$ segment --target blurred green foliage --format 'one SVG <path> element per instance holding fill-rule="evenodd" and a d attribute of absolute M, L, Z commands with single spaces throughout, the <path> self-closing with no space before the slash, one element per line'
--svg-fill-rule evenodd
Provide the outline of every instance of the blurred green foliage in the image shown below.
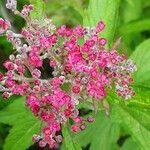
<path fill-rule="evenodd" d="M 132 100 L 126 103 L 119 101 L 121 100 L 112 93 L 111 92 L 107 99 L 111 106 L 111 117 L 107 117 L 102 110 L 96 117 L 96 121 L 91 125 L 87 125 L 87 130 L 74 136 L 75 143 L 71 135 L 64 126 L 64 134 L 67 148 L 63 142 L 61 149 L 64 150 L 80 150 L 80 146 L 74 146 L 76 142 L 79 142 L 83 149 L 98 150 L 148 150 L 150 145 L 149 141 L 150 137 L 150 87 L 150 20 L 150 0 L 45 0 L 46 6 L 40 6 L 40 1 L 30 0 L 30 1 L 37 5 L 37 9 L 32 16 L 33 17 L 42 12 L 44 8 L 46 16 L 53 19 L 54 23 L 58 26 L 65 24 L 68 26 L 73 27 L 79 24 L 82 24 L 90 26 L 94 25 L 101 19 L 105 21 L 107 25 L 106 29 L 101 36 L 107 37 L 110 42 L 108 46 L 111 47 L 116 40 L 121 37 L 122 41 L 120 46 L 119 51 L 131 57 L 137 63 L 138 71 L 134 76 L 135 82 L 133 85 L 137 94 Z M 27 148 L 32 144 L 29 138 L 33 132 L 31 129 L 30 132 L 26 131 L 35 121 L 32 115 L 30 116 L 27 108 L 24 107 L 23 99 L 18 99 L 18 97 L 12 97 L 10 101 L 3 100 L 0 95 L 0 109 L 4 108 L 4 111 L 0 112 L 0 149 L 9 150 L 23 150 Z M 11 22 L 13 29 L 18 33 L 25 24 L 23 19 L 17 16 L 13 15 L 10 11 L 5 8 L 5 1 L 1 0 L 0 3 L 0 17 L 7 19 Z M 2 64 L 13 51 L 13 47 L 7 41 L 5 37 L 0 37 L 0 71 L 5 73 Z M 21 10 L 24 4 L 29 4 L 28 0 L 18 1 L 18 9 Z M 35 144 L 29 149 L 37 150 L 39 149 Z M 18 138 L 22 137 L 20 143 L 15 143 Z M 18 117 L 25 119 L 16 121 Z M 82 109 L 84 107 L 89 109 L 88 106 L 81 106 Z M 19 124 L 24 125 L 20 128 Z M 13 133 L 17 131 L 18 135 Z M 10 147 L 14 144 L 14 148 Z M 23 147 L 20 146 L 23 142 Z M 39 12 L 38 9 L 42 9 Z M 29 116 L 29 119 L 25 116 Z M 14 128 L 11 128 L 12 124 Z M 9 130 L 10 134 L 8 135 Z M 18 107 L 22 106 L 22 108 Z"/>

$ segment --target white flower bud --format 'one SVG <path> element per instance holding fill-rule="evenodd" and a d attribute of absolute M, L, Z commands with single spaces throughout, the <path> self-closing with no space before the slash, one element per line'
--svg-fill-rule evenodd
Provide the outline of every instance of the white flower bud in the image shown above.
<path fill-rule="evenodd" d="M 16 10 L 17 6 L 17 1 L 15 0 L 7 0 L 6 6 L 7 8 L 12 10 L 12 11 Z"/>

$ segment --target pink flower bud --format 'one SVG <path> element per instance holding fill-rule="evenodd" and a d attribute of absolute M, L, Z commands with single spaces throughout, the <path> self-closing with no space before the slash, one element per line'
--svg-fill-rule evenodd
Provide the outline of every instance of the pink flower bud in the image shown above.
<path fill-rule="evenodd" d="M 63 136 L 60 135 L 56 136 L 56 141 L 59 143 L 63 142 L 62 141 L 62 137 Z"/>
<path fill-rule="evenodd" d="M 71 128 L 72 133 L 73 132 L 77 132 L 81 130 L 80 129 L 77 125 L 72 125 Z"/>
<path fill-rule="evenodd" d="M 73 119 L 75 123 L 77 123 L 81 124 L 83 120 L 79 117 L 77 117 Z"/>
<path fill-rule="evenodd" d="M 94 119 L 92 116 L 89 116 L 87 119 L 88 122 L 91 123 L 95 120 Z"/>
<path fill-rule="evenodd" d="M 32 73 L 32 76 L 38 78 L 41 76 L 41 71 L 37 69 L 34 69 Z"/>
<path fill-rule="evenodd" d="M 97 34 L 98 33 L 102 31 L 105 27 L 105 25 L 103 21 L 100 21 L 97 26 L 96 29 Z"/>
<path fill-rule="evenodd" d="M 102 39 L 99 39 L 99 43 L 101 46 L 105 46 L 105 45 L 107 42 L 108 41 L 104 38 L 100 38 Z"/>
<path fill-rule="evenodd" d="M 10 88 L 12 87 L 16 84 L 15 81 L 8 79 L 5 81 L 5 85 Z"/>
<path fill-rule="evenodd" d="M 49 129 L 51 128 L 43 128 L 42 130 L 43 134 L 48 135 L 49 135 L 53 132 Z"/>
<path fill-rule="evenodd" d="M 35 67 L 41 67 L 43 63 L 43 62 L 38 55 L 34 54 L 35 53 L 30 53 L 29 56 L 28 60 L 30 65 L 34 66 Z"/>
<path fill-rule="evenodd" d="M 0 34 L 1 34 L 10 27 L 10 23 L 9 22 L 4 20 L 1 18 L 0 19 Z"/>
<path fill-rule="evenodd" d="M 45 147 L 47 143 L 43 140 L 39 141 L 39 147 L 43 148 L 44 147 Z"/>
<path fill-rule="evenodd" d="M 10 93 L 6 92 L 5 91 L 2 95 L 3 98 L 7 99 L 12 95 Z"/>
<path fill-rule="evenodd" d="M 85 130 L 86 128 L 86 127 L 83 123 L 80 127 L 81 130 Z"/>
<path fill-rule="evenodd" d="M 78 94 L 80 91 L 80 87 L 78 86 L 73 86 L 72 89 L 73 93 Z"/>
<path fill-rule="evenodd" d="M 49 61 L 50 66 L 54 68 L 55 67 L 57 66 L 57 62 L 54 60 L 50 60 L 50 63 Z"/>
<path fill-rule="evenodd" d="M 11 61 L 7 60 L 9 61 L 5 61 L 3 65 L 4 65 L 4 67 L 8 70 L 13 70 L 14 69 L 14 65 Z"/>

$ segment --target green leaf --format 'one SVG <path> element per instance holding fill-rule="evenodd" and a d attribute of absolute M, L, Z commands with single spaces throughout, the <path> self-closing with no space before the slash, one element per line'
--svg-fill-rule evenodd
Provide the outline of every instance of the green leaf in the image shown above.
<path fill-rule="evenodd" d="M 128 32 L 129 28 L 126 30 L 127 26 L 129 26 L 131 22 L 131 25 L 133 21 L 138 20 L 141 18 L 142 12 L 142 0 L 125 0 L 121 1 L 121 2 L 120 10 L 119 14 L 120 14 L 119 20 L 120 26 L 118 28 L 117 32 L 120 32 L 117 35 L 122 37 L 122 49 L 128 49 L 128 51 L 124 53 L 128 53 L 126 54 L 130 55 L 132 51 L 133 53 L 133 49 L 140 43 L 142 39 L 142 35 L 141 35 L 137 33 L 132 33 L 130 34 Z M 125 32 L 126 32 L 128 33 L 127 35 Z M 137 28 L 136 28 L 137 30 L 139 29 Z"/>
<path fill-rule="evenodd" d="M 60 4 L 61 3 L 63 5 L 67 6 L 71 6 L 75 9 L 82 15 L 83 15 L 82 1 L 80 0 L 58 0 Z"/>
<path fill-rule="evenodd" d="M 101 20 L 103 20 L 105 22 L 106 26 L 105 30 L 101 33 L 101 36 L 103 36 L 108 39 L 109 45 L 113 42 L 116 29 L 117 22 L 118 18 L 118 12 L 120 4 L 120 0 L 90 0 L 89 5 L 88 11 L 86 12 L 88 16 L 84 17 L 84 25 L 89 26 L 94 26 Z"/>
<path fill-rule="evenodd" d="M 135 142 L 139 145 L 142 150 L 148 150 L 150 146 L 150 140 L 149 142 L 150 136 L 150 130 L 149 125 L 150 114 L 147 114 L 140 110 L 135 108 L 130 108 L 126 106 L 122 105 L 116 105 L 114 108 L 114 110 L 116 114 L 119 118 L 115 120 L 118 120 L 118 123 L 122 124 L 125 130 L 131 135 Z"/>
<path fill-rule="evenodd" d="M 30 114 L 32 117 L 32 115 L 28 109 L 29 108 L 25 107 L 25 101 L 24 103 L 25 97 L 21 98 L 18 98 L 15 100 L 1 111 L 0 112 L 0 122 L 6 124 L 13 125 L 17 123 L 16 119 L 17 120 L 20 120 L 25 117 L 26 117 L 27 113 L 30 117 Z"/>
<path fill-rule="evenodd" d="M 129 103 L 129 105 L 138 106 L 136 107 L 140 106 L 138 107 L 145 109 L 150 112 L 150 95 L 149 97 L 150 93 L 150 89 L 148 88 L 138 87 L 140 86 L 137 87 L 133 86 L 134 90 L 135 90 L 136 96 L 133 97 Z"/>
<path fill-rule="evenodd" d="M 137 71 L 134 75 L 134 81 L 135 79 L 134 85 L 139 85 L 145 87 L 150 87 L 150 39 L 149 39 L 145 41 L 138 46 L 131 56 L 131 59 L 133 59 L 137 66 Z"/>
<path fill-rule="evenodd" d="M 150 30 L 150 19 L 145 19 L 143 20 L 135 21 L 127 24 L 123 26 L 119 29 L 119 33 L 122 35 L 127 35 L 125 34 L 140 32 L 148 30 Z"/>
<path fill-rule="evenodd" d="M 64 138 L 65 146 L 67 149 L 68 150 L 82 150 L 80 146 L 75 140 L 76 139 L 73 139 L 68 129 L 68 126 L 66 125 L 64 125 L 62 129 L 62 133 Z"/>
<path fill-rule="evenodd" d="M 149 7 L 150 5 L 150 1 L 147 0 L 143 0 L 143 7 Z"/>
<path fill-rule="evenodd" d="M 38 133 L 40 129 L 40 125 L 38 121 L 30 118 L 25 118 L 27 119 L 22 119 L 22 121 L 17 121 L 17 125 L 14 126 L 10 131 L 8 137 L 7 137 L 4 145 L 4 149 L 2 150 L 17 150 L 21 148 L 21 150 L 26 150 L 29 146 L 33 144 L 32 140 L 32 136 L 36 133 Z"/>
<path fill-rule="evenodd" d="M 124 0 L 123 2 L 122 0 L 120 12 L 121 16 L 121 18 L 120 18 L 123 23 L 125 23 L 123 22 L 127 23 L 131 21 L 136 20 L 139 18 L 140 18 L 140 17 L 142 13 L 142 0 L 135 0 L 137 1 L 133 0 Z"/>
<path fill-rule="evenodd" d="M 4 150 L 19 150 L 21 147 L 21 150 L 25 150 L 30 146 L 33 144 L 32 139 L 32 135 L 34 134 L 38 134 L 38 133 L 40 130 L 40 121 L 37 120 L 32 114 L 25 106 L 24 101 L 24 96 L 23 98 L 17 99 L 16 100 L 1 111 L 0 112 L 0 122 L 7 124 L 12 125 L 12 129 L 10 130 L 9 134 L 6 139 L 5 142 L 4 146 Z"/>
<path fill-rule="evenodd" d="M 72 1 L 64 0 L 54 0 L 56 1 L 51 1 L 46 3 L 46 12 L 50 17 L 51 15 L 51 18 L 55 24 L 57 26 L 61 26 L 63 24 L 67 24 L 69 26 L 73 26 L 77 24 L 83 24 L 83 20 L 82 16 L 83 10 L 82 5 L 82 1 L 78 0 L 70 0 Z"/>
<path fill-rule="evenodd" d="M 140 150 L 140 149 L 137 145 L 132 139 L 133 138 L 128 138 L 125 142 L 121 148 L 121 150 Z"/>
<path fill-rule="evenodd" d="M 131 136 L 131 137 L 136 143 L 140 148 L 142 150 L 148 150 L 148 149 L 150 146 L 150 141 L 147 139 L 150 139 L 150 107 L 149 102 L 150 104 L 150 98 L 148 94 L 146 98 L 146 94 L 143 99 L 142 101 L 141 97 L 137 96 L 131 99 L 129 100 L 131 101 L 124 101 L 119 97 L 112 93 L 111 92 L 112 96 L 107 97 L 107 98 L 111 104 L 112 111 L 111 113 L 113 120 L 114 121 L 120 125 L 120 127 L 123 127 L 126 134 Z M 114 100 L 119 102 L 118 104 L 113 102 Z M 138 94 L 139 96 L 140 94 L 141 90 Z M 145 102 L 145 98 L 147 99 Z"/>
<path fill-rule="evenodd" d="M 35 11 L 31 12 L 30 16 L 32 17 L 30 18 L 36 18 L 41 19 L 44 15 L 45 11 L 44 13 L 45 9 L 45 4 L 43 0 L 30 0 L 30 3 L 34 5 L 34 10 Z"/>
<path fill-rule="evenodd" d="M 96 117 L 94 122 L 92 124 L 88 124 L 86 130 L 79 133 L 78 133 L 76 137 L 80 143 L 83 147 L 88 146 L 86 145 L 90 144 L 90 150 L 116 150 L 117 148 L 117 144 L 116 144 L 119 137 L 120 129 L 119 124 L 114 122 L 111 117 L 112 116 L 106 116 L 104 112 L 99 112 Z"/>

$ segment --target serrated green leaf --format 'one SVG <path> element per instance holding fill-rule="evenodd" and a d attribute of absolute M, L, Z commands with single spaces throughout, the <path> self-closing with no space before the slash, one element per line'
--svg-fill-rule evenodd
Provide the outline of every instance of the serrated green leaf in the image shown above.
<path fill-rule="evenodd" d="M 134 106 L 132 107 L 137 107 L 145 109 L 145 110 L 150 112 L 150 95 L 149 97 L 150 93 L 150 89 L 148 88 L 143 88 L 139 86 L 137 87 L 133 86 L 134 90 L 135 90 L 136 96 L 134 96 L 131 100 L 128 105 L 132 106 L 130 107 Z"/>
<path fill-rule="evenodd" d="M 68 150 L 82 150 L 80 146 L 75 140 L 76 139 L 73 139 L 68 129 L 68 126 L 66 125 L 64 125 L 62 129 L 62 133 L 64 138 L 65 146 L 67 149 Z"/>
<path fill-rule="evenodd" d="M 43 17 L 45 12 L 44 13 L 45 9 L 45 4 L 43 0 L 29 0 L 32 5 L 33 3 L 34 7 L 34 11 L 30 13 L 31 18 L 36 18 L 41 19 Z"/>
<path fill-rule="evenodd" d="M 118 17 L 118 12 L 120 4 L 120 0 L 90 0 L 89 5 L 88 11 L 86 12 L 87 16 L 85 17 L 84 18 L 84 25 L 89 26 L 94 26 L 101 20 L 102 20 L 106 23 L 106 27 L 104 31 L 100 35 L 108 39 L 108 45 L 112 44 L 112 43 L 114 39 L 115 31 L 117 23 Z"/>
<path fill-rule="evenodd" d="M 1 111 L 0 112 L 0 122 L 7 124 L 12 125 L 12 129 L 10 130 L 9 134 L 6 139 L 5 142 L 4 146 L 4 150 L 19 150 L 21 147 L 21 150 L 26 150 L 29 146 L 33 144 L 32 140 L 32 136 L 33 134 L 37 134 L 40 130 L 40 121 L 35 117 L 33 115 L 26 107 L 24 103 L 24 97 L 21 98 L 16 100 Z"/>
<path fill-rule="evenodd" d="M 40 129 L 40 125 L 38 121 L 37 120 L 32 118 L 33 119 L 29 118 L 22 118 L 22 121 L 17 121 L 17 125 L 13 126 L 9 133 L 9 134 L 6 139 L 5 142 L 3 149 L 4 150 L 19 150 L 21 147 L 21 150 L 25 150 L 34 143 L 32 141 L 32 136 L 37 133 L 39 133 Z"/>
<path fill-rule="evenodd" d="M 116 144 L 119 137 L 120 128 L 118 123 L 117 125 L 112 119 L 111 116 L 106 116 L 104 112 L 99 112 L 96 117 L 94 122 L 92 124 L 88 124 L 86 130 L 79 133 L 78 133 L 76 137 L 80 143 L 83 147 L 88 146 L 86 145 L 90 144 L 90 150 L 116 150 L 117 148 L 117 144 Z"/>
<path fill-rule="evenodd" d="M 149 142 L 150 136 L 149 124 L 150 114 L 145 114 L 141 111 L 138 109 L 134 108 L 130 108 L 126 106 L 120 105 L 116 105 L 114 108 L 117 117 L 118 116 L 119 118 L 115 120 L 119 121 L 117 122 L 123 125 L 125 131 L 129 133 L 127 134 L 130 134 L 134 140 L 140 147 L 143 150 L 148 150 L 150 146 L 150 140 Z"/>
<path fill-rule="evenodd" d="M 138 86 L 149 87 L 150 87 L 150 39 L 149 39 L 145 41 L 138 46 L 131 56 L 131 59 L 136 63 L 137 67 L 137 72 L 135 72 L 134 77 L 134 81 L 135 79 L 134 85 Z"/>

